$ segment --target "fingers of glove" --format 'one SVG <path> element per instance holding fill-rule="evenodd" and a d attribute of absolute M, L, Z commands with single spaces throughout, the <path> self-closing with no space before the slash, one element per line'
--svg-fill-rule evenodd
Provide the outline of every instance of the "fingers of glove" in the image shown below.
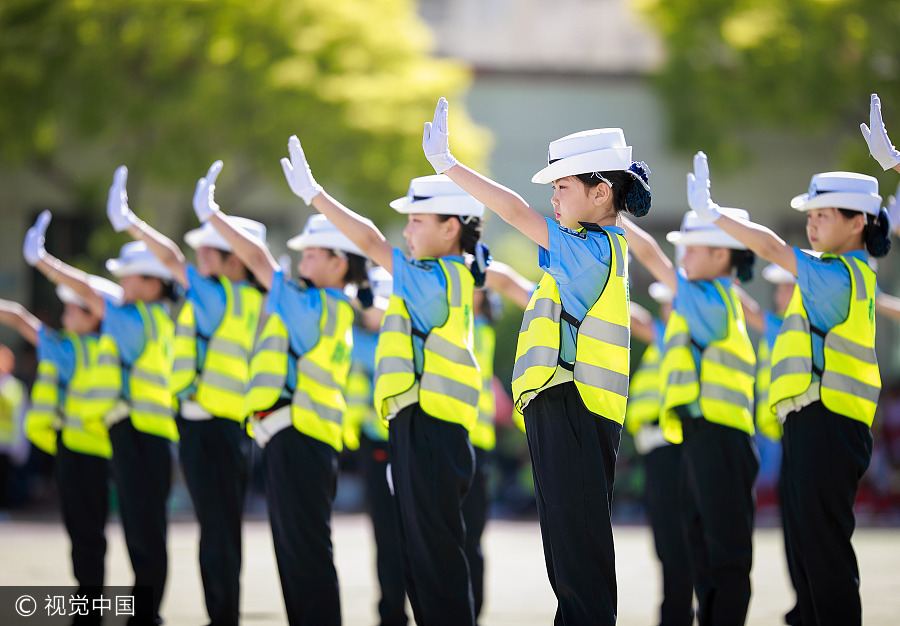
<path fill-rule="evenodd" d="M 217 159 L 210 167 L 205 178 L 207 181 L 209 186 L 214 186 L 216 182 L 217 178 L 223 167 L 223 161 Z"/>
<path fill-rule="evenodd" d="M 706 181 L 708 184 L 709 176 L 708 158 L 703 151 L 698 151 L 694 157 L 694 173 L 696 178 L 701 181 Z"/>

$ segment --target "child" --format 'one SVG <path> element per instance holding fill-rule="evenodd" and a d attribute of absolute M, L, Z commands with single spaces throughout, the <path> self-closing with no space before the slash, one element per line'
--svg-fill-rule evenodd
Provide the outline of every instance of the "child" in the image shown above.
<path fill-rule="evenodd" d="M 443 173 L 540 246 L 539 263 L 545 273 L 526 310 L 519 338 L 512 387 L 517 410 L 523 412 L 531 456 L 548 576 L 559 601 L 556 622 L 614 624 L 617 610 L 614 550 L 610 514 L 615 466 L 627 398 L 630 343 L 626 244 L 623 231 L 616 225 L 622 212 L 643 216 L 650 208 L 648 170 L 643 163 L 633 163 L 621 129 L 596 129 L 570 135 L 549 144 L 549 164 L 532 178 L 533 183 L 553 184 L 554 194 L 551 203 L 559 225 L 532 209 L 519 195 L 459 163 L 450 153 L 447 126 L 447 100 L 440 98 L 433 121 L 425 124 L 422 149 L 437 173 Z"/>
<path fill-rule="evenodd" d="M 874 345 L 874 311 L 875 275 L 867 263 L 869 254 L 880 258 L 890 249 L 888 222 L 874 177 L 848 172 L 828 172 L 813 175 L 808 192 L 792 199 L 791 207 L 806 213 L 806 230 L 812 248 L 823 255 L 818 258 L 788 245 L 766 227 L 736 220 L 722 212 L 710 198 L 708 166 L 703 152 L 695 156 L 695 173 L 689 175 L 689 201 L 701 219 L 732 235 L 764 258 L 797 276 L 797 284 L 772 351 L 772 379 L 768 401 L 783 423 L 782 507 L 788 556 L 798 600 L 799 623 L 861 624 L 858 566 L 850 539 L 855 525 L 853 506 L 860 480 L 871 459 L 873 441 L 870 430 L 881 386 Z"/>
<path fill-rule="evenodd" d="M 298 139 L 292 136 L 288 145 L 291 159 L 281 159 L 286 177 L 294 193 L 323 213 L 376 263 L 393 274 L 393 293 L 383 320 L 376 351 L 375 404 L 380 416 L 388 419 L 391 474 L 398 513 L 407 590 L 417 624 L 474 624 L 473 595 L 465 549 L 465 528 L 460 508 L 473 480 L 474 458 L 467 431 L 475 421 L 482 383 L 473 350 L 473 273 L 484 274 L 480 265 L 471 272 L 463 263 L 463 252 L 474 254 L 480 234 L 483 206 L 442 175 L 412 179 L 407 196 L 391 202 L 392 208 L 409 216 L 404 232 L 411 257 L 392 247 L 374 225 L 331 198 L 313 178 Z"/>

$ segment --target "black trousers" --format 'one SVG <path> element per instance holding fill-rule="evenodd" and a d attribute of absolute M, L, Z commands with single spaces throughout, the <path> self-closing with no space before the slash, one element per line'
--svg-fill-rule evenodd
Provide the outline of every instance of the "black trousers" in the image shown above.
<path fill-rule="evenodd" d="M 838 624 L 848 626 L 862 623 L 862 612 L 859 594 L 859 571 L 851 540 L 855 525 L 853 507 L 859 483 L 871 460 L 873 437 L 866 424 L 829 411 L 821 402 L 816 402 L 800 410 L 789 414 L 784 425 L 784 464 L 782 468 L 785 492 L 783 500 L 787 551 L 797 595 L 801 624 L 808 625 Z"/>
<path fill-rule="evenodd" d="M 128 624 L 138 625 L 160 623 L 159 610 L 167 577 L 167 553 L 166 546 L 167 524 L 166 503 L 171 485 L 172 455 L 171 441 L 136 430 L 128 418 L 112 425 L 109 431 L 113 452 L 112 465 L 114 478 L 118 491 L 119 509 L 127 547 L 135 576 L 135 588 L 148 587 L 152 589 L 152 604 L 146 608 L 144 603 L 135 602 L 135 615 Z"/>
<path fill-rule="evenodd" d="M 105 526 L 107 520 L 109 504 L 109 459 L 73 451 L 63 445 L 61 433 L 57 438 L 57 452 L 55 463 L 63 522 L 70 539 L 73 574 L 80 587 L 102 587 L 104 583 L 106 547 Z"/>
<path fill-rule="evenodd" d="M 415 404 L 403 409 L 389 424 L 389 441 L 392 477 L 398 516 L 407 591 L 416 621 L 420 626 L 444 625 L 461 626 L 474 624 L 473 599 L 469 568 L 465 553 L 465 527 L 462 516 L 462 503 L 471 486 L 474 472 L 474 453 L 466 429 L 462 426 L 432 417 Z"/>
<path fill-rule="evenodd" d="M 398 521 L 396 508 L 386 477 L 389 460 L 388 442 L 372 439 L 363 433 L 360 437 L 360 450 L 362 461 L 368 511 L 371 518 L 376 546 L 376 570 L 381 592 L 381 596 L 378 603 L 380 626 L 404 626 L 409 623 L 405 610 L 406 592 Z"/>
<path fill-rule="evenodd" d="M 684 418 L 682 422 L 684 434 L 682 448 L 684 476 L 688 497 L 685 512 L 685 526 L 691 551 L 695 590 L 698 598 L 697 616 L 700 625 L 728 626 L 744 624 L 751 594 L 752 536 L 755 513 L 754 482 L 759 469 L 758 454 L 751 436 L 737 429 L 710 422 L 702 418 Z"/>
<path fill-rule="evenodd" d="M 338 453 L 332 446 L 302 433 L 291 426 L 277 433 L 263 448 L 263 465 L 266 482 L 266 495 L 276 557 L 288 619 L 291 626 L 306 625 L 317 626 L 340 625 L 341 616 L 338 580 L 333 558 L 333 547 L 331 537 L 331 517 L 338 477 Z"/>
<path fill-rule="evenodd" d="M 661 564 L 663 584 L 663 597 L 660 612 L 660 626 L 690 626 L 694 620 L 693 601 L 693 590 L 690 551 L 682 520 L 684 507 L 685 491 L 682 482 L 682 450 L 680 445 L 663 445 L 642 456 L 645 469 L 645 497 L 648 516 L 653 533 L 656 552 Z"/>
<path fill-rule="evenodd" d="M 241 553 L 241 526 L 248 478 L 249 438 L 238 421 L 219 417 L 203 420 L 189 420 L 178 417 L 177 422 L 179 433 L 179 458 L 200 529 L 199 554 L 199 565 L 208 615 L 213 626 L 237 625 L 239 620 Z"/>
<path fill-rule="evenodd" d="M 481 538 L 486 524 L 490 502 L 489 495 L 489 486 L 491 467 L 492 452 L 473 445 L 475 456 L 475 473 L 471 488 L 462 504 L 462 511 L 466 531 L 465 550 L 470 569 L 474 603 L 473 603 L 475 619 L 477 621 L 482 609 L 484 598 L 484 557 L 481 545 Z"/>
<path fill-rule="evenodd" d="M 614 546 L 610 518 L 616 460 L 621 434 L 621 425 L 592 413 L 585 406 L 574 383 L 570 382 L 545 389 L 530 401 L 524 412 L 526 431 L 533 468 L 535 491 L 543 542 L 545 560 L 550 583 L 559 601 L 554 624 L 579 624 L 606 625 L 616 623 L 617 595 Z"/>

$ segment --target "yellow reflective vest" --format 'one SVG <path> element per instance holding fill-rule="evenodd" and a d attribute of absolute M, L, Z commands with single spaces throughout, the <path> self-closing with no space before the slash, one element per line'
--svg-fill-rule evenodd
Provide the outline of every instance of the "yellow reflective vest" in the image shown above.
<path fill-rule="evenodd" d="M 727 308 L 727 330 L 723 339 L 711 342 L 701 352 L 699 376 L 691 351 L 692 339 L 685 318 L 675 311 L 670 314 L 664 339 L 665 350 L 661 367 L 661 391 L 663 399 L 660 423 L 665 438 L 674 443 L 681 443 L 683 439 L 681 419 L 675 409 L 692 403 L 698 399 L 702 415 L 707 421 L 738 429 L 751 435 L 755 432 L 753 422 L 753 394 L 755 375 L 756 356 L 748 335 L 740 302 L 733 287 L 726 290 L 717 282 L 713 282 Z"/>
<path fill-rule="evenodd" d="M 25 432 L 28 439 L 39 449 L 54 456 L 57 451 L 57 435 L 61 425 L 61 398 L 59 373 L 56 364 L 43 358 L 38 362 L 36 378 L 32 386 L 30 407 L 26 413 L 25 422 Z"/>
<path fill-rule="evenodd" d="M 417 375 L 414 358 L 412 321 L 403 299 L 392 294 L 383 319 L 376 352 L 375 405 L 381 419 L 387 419 L 392 413 L 390 400 L 402 395 L 413 394 L 424 412 L 435 418 L 458 424 L 470 429 L 477 419 L 477 410 L 482 384 L 478 364 L 473 351 L 473 319 L 472 315 L 474 280 L 464 264 L 451 260 L 437 259 L 446 278 L 449 313 L 445 324 L 431 329 L 424 340 L 424 360 L 421 374 Z"/>
<path fill-rule="evenodd" d="M 291 412 L 293 425 L 298 431 L 332 446 L 338 451 L 342 450 L 342 419 L 346 406 L 343 392 L 347 382 L 351 358 L 353 309 L 347 302 L 328 294 L 326 290 L 320 289 L 322 312 L 318 320 L 319 340 L 311 349 L 302 355 L 296 355 L 290 347 L 288 331 L 279 315 L 271 314 L 267 319 L 263 330 L 257 340 L 250 366 L 251 377 L 246 407 L 248 411 L 267 411 L 278 401 L 286 388 L 291 394 Z M 292 392 L 288 386 L 288 358 L 296 359 L 297 383 Z"/>
<path fill-rule="evenodd" d="M 75 350 L 75 369 L 66 389 L 63 409 L 62 442 L 69 450 L 110 459 L 112 451 L 108 432 L 103 419 L 115 405 L 121 396 L 119 362 L 108 354 L 101 353 L 98 338 L 93 336 L 81 336 L 66 332 Z"/>
<path fill-rule="evenodd" d="M 609 277 L 606 284 L 598 293 L 598 298 L 581 321 L 577 321 L 576 357 L 572 372 L 575 384 L 586 407 L 593 413 L 621 424 L 624 420 L 628 392 L 630 365 L 630 320 L 627 265 L 626 261 L 627 245 L 624 236 L 601 229 L 596 233 L 609 238 L 611 252 Z M 561 338 L 561 320 L 564 314 L 557 283 L 551 275 L 545 273 L 526 308 L 518 339 L 512 385 L 516 409 L 520 412 L 551 380 L 559 367 L 569 367 L 559 361 Z"/>
<path fill-rule="evenodd" d="M 495 331 L 486 320 L 476 318 L 474 325 L 474 350 L 481 374 L 482 388 L 478 404 L 478 416 L 476 421 L 469 432 L 470 439 L 473 445 L 484 450 L 494 450 L 496 443 L 496 435 L 494 421 L 496 405 L 493 389 L 494 358 L 496 341 Z"/>
<path fill-rule="evenodd" d="M 771 348 L 765 332 L 759 341 L 757 353 L 757 371 L 755 387 L 756 427 L 758 431 L 772 441 L 779 441 L 783 434 L 782 426 L 771 406 L 769 400 L 769 393 L 771 382 Z M 771 322 L 767 315 L 766 324 Z"/>
<path fill-rule="evenodd" d="M 360 347 L 369 342 L 377 342 L 377 335 L 355 324 L 353 328 L 354 340 L 352 358 L 345 391 L 346 407 L 343 422 L 344 444 L 348 449 L 358 449 L 360 442 L 360 432 L 364 430 L 369 437 L 386 442 L 389 433 L 382 420 L 378 417 L 374 407 L 374 353 L 366 352 L 359 354 Z"/>
<path fill-rule="evenodd" d="M 845 320 L 824 333 L 824 371 L 815 373 L 820 375 L 820 397 L 823 405 L 831 411 L 872 426 L 881 387 L 881 380 L 875 350 L 875 321 L 874 317 L 875 273 L 865 262 L 850 256 L 837 256 L 825 254 L 822 258 L 839 258 L 848 268 L 851 280 L 851 294 L 849 312 Z M 805 394 L 812 382 L 813 366 L 811 328 L 800 289 L 796 286 L 773 349 L 770 400 L 773 412 L 779 402 Z"/>
<path fill-rule="evenodd" d="M 661 402 L 660 387 L 660 372 L 661 352 L 655 341 L 648 345 L 643 354 L 639 365 L 630 381 L 629 394 L 624 425 L 631 434 L 637 433 L 640 428 L 646 424 L 654 424 L 658 422 Z"/>

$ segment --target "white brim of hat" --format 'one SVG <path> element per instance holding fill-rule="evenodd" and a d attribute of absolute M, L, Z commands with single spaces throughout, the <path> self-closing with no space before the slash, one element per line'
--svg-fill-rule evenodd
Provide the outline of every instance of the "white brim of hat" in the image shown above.
<path fill-rule="evenodd" d="M 105 278 L 94 275 L 88 275 L 88 283 L 94 291 L 105 300 L 118 305 L 122 303 L 123 293 L 123 289 L 115 283 Z M 56 294 L 62 302 L 66 304 L 72 304 L 86 309 L 86 303 L 72 288 L 65 284 L 61 283 L 56 286 Z"/>
<path fill-rule="evenodd" d="M 653 282 L 648 289 L 649 294 L 653 300 L 659 303 L 668 303 L 672 301 L 674 296 L 673 292 L 665 283 L 659 282 Z"/>
<path fill-rule="evenodd" d="M 107 270 L 116 277 L 123 277 L 133 275 L 147 276 L 159 278 L 163 280 L 174 280 L 173 274 L 160 261 L 148 261 L 142 260 L 134 262 L 122 262 L 120 258 L 107 259 L 105 266 Z"/>
<path fill-rule="evenodd" d="M 675 246 L 698 246 L 721 247 L 743 250 L 748 249 L 745 245 L 716 226 L 711 228 L 695 229 L 687 231 L 672 231 L 667 234 L 666 239 Z"/>
<path fill-rule="evenodd" d="M 532 178 L 532 183 L 547 184 L 568 176 L 604 171 L 627 171 L 631 164 L 632 146 L 627 146 L 623 148 L 606 148 L 598 151 L 586 152 L 557 160 L 536 173 Z"/>
<path fill-rule="evenodd" d="M 804 211 L 833 207 L 859 211 L 876 216 L 880 213 L 882 199 L 880 195 L 834 191 L 815 195 L 811 199 L 808 193 L 797 195 L 791 201 L 791 207 L 799 211 Z"/>
<path fill-rule="evenodd" d="M 335 232 L 330 232 L 326 233 L 315 233 L 311 234 L 303 233 L 295 236 L 288 240 L 286 244 L 289 249 L 301 251 L 302 250 L 313 247 L 334 250 L 339 250 L 365 257 L 366 255 L 351 240 L 341 233 Z"/>
<path fill-rule="evenodd" d="M 792 284 L 796 282 L 796 278 L 790 272 L 779 265 L 772 263 L 763 268 L 761 274 L 764 280 L 773 284 Z"/>
<path fill-rule="evenodd" d="M 392 201 L 389 206 L 400 213 L 409 214 L 432 214 L 483 217 L 485 205 L 469 195 L 457 195 L 448 195 L 434 196 L 420 200 L 415 200 L 407 196 Z"/>
<path fill-rule="evenodd" d="M 192 249 L 196 250 L 202 247 L 214 248 L 226 252 L 233 252 L 233 248 L 215 228 L 206 228 L 202 227 L 188 231 L 184 236 L 184 240 Z"/>

